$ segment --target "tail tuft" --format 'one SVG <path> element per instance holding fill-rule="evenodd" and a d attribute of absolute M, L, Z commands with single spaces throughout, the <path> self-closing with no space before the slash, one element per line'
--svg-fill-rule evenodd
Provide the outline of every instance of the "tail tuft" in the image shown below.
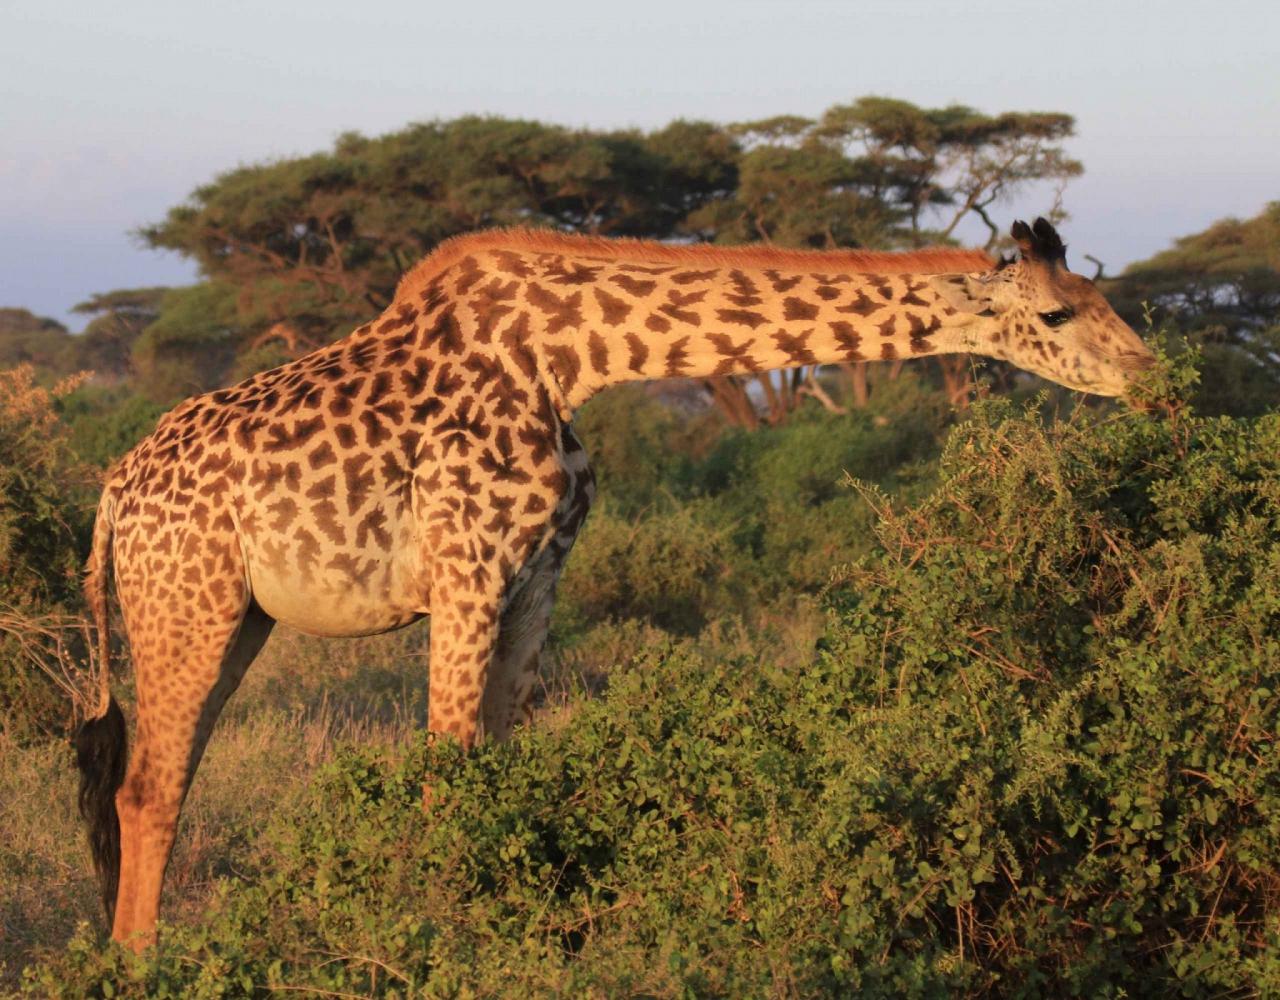
<path fill-rule="evenodd" d="M 115 796 L 124 779 L 127 756 L 127 739 L 125 719 L 119 706 L 112 696 L 103 715 L 84 722 L 78 731 L 74 742 L 80 775 L 79 812 L 89 827 L 89 840 L 109 925 L 113 921 L 120 866 L 120 829 Z"/>

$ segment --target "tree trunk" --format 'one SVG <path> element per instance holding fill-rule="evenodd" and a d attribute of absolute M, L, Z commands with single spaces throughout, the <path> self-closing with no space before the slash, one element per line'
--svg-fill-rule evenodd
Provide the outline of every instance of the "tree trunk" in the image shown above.
<path fill-rule="evenodd" d="M 751 431 L 759 427 L 760 419 L 741 381 L 732 375 L 719 378 L 703 379 L 703 385 L 710 393 L 714 402 L 731 424 Z"/>
<path fill-rule="evenodd" d="M 973 382 L 970 376 L 971 366 L 971 357 L 965 353 L 957 355 L 941 355 L 937 357 L 943 378 L 945 391 L 949 402 L 958 409 L 963 410 L 968 409 Z"/>
<path fill-rule="evenodd" d="M 868 404 L 869 397 L 867 380 L 868 362 L 864 361 L 846 363 L 840 366 L 846 373 L 850 380 L 853 396 L 853 406 L 858 409 L 865 408 Z"/>
<path fill-rule="evenodd" d="M 772 372 L 765 372 L 755 377 L 764 390 L 767 407 L 766 421 L 773 426 L 781 421 L 783 408 L 772 378 Z"/>

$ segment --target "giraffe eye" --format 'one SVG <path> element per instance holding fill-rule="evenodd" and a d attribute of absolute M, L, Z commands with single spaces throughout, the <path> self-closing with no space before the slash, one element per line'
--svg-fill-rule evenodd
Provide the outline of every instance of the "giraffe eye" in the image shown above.
<path fill-rule="evenodd" d="M 1074 315 L 1073 310 L 1067 308 L 1047 312 L 1043 312 L 1039 314 L 1040 319 L 1049 327 L 1054 328 L 1060 326 L 1069 320 Z"/>

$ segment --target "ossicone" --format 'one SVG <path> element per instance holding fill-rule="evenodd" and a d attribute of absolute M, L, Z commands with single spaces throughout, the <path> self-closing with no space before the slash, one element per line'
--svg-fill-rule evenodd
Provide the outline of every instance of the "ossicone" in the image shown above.
<path fill-rule="evenodd" d="M 1024 259 L 1039 261 L 1053 265 L 1065 265 L 1066 246 L 1050 222 L 1039 216 L 1031 227 L 1024 222 L 1015 220 L 1011 229 L 1011 235 L 1017 244 Z"/>

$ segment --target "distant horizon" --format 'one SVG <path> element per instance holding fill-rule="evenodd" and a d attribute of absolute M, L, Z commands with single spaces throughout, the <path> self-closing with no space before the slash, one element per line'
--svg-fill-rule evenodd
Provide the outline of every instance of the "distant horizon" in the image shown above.
<path fill-rule="evenodd" d="M 553 0 L 535 17 L 477 4 L 462 12 L 377 0 L 352 8 L 331 0 L 257 8 L 244 0 L 228 0 L 216 10 L 181 10 L 155 0 L 132 0 L 107 10 L 83 0 L 19 0 L 0 16 L 0 118 L 5 121 L 0 159 L 0 305 L 29 309 L 79 332 L 87 320 L 70 309 L 94 294 L 120 289 L 197 281 L 196 267 L 182 257 L 141 248 L 128 233 L 160 219 L 201 185 L 237 166 L 325 151 L 346 130 L 376 137 L 419 121 L 481 113 L 602 129 L 659 127 L 674 118 L 739 121 L 785 113 L 815 116 L 831 105 L 876 93 L 930 107 L 965 104 L 984 112 L 1054 110 L 1076 117 L 1076 137 L 1063 144 L 1086 171 L 1065 189 L 1065 233 L 1075 270 L 1092 275 L 1085 253 L 1100 258 L 1112 275 L 1225 217 L 1250 218 L 1280 196 L 1280 95 L 1272 52 L 1280 27 L 1277 8 L 1239 1 L 1210 8 L 1184 0 L 1162 4 L 1158 21 L 1137 4 L 1007 4 L 995 0 L 742 2 L 651 0 L 643 9 L 605 12 L 583 0 Z M 1049 198 L 1031 189 L 995 209 L 1003 226 L 1046 210 Z M 983 240 L 986 232 L 975 222 L 959 234 Z"/>

